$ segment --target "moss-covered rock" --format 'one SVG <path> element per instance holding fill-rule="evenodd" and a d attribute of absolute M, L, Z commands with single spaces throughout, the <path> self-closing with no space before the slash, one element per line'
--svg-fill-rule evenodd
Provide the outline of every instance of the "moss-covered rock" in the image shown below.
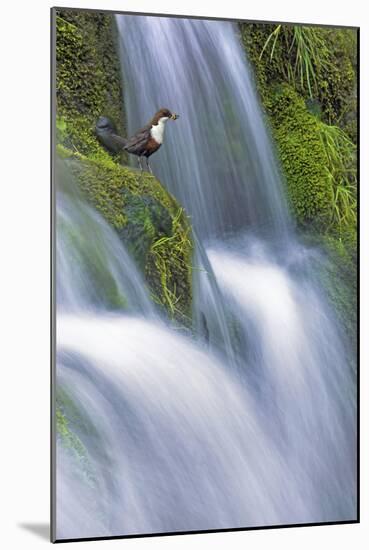
<path fill-rule="evenodd" d="M 288 196 L 299 226 L 314 225 L 318 231 L 336 233 L 342 221 L 348 230 L 355 229 L 356 165 L 355 145 L 356 135 L 356 49 L 357 33 L 355 29 L 336 29 L 313 27 L 298 27 L 293 25 L 253 24 L 241 23 L 240 35 L 254 72 L 256 86 L 259 92 L 267 120 L 275 140 L 282 169 L 286 176 Z M 309 86 L 307 82 L 307 74 L 298 74 L 298 47 L 302 59 L 309 58 Z M 352 209 L 348 216 L 344 210 L 348 208 Z"/>
<path fill-rule="evenodd" d="M 239 26 L 241 38 L 256 75 L 256 85 L 264 103 L 270 94 L 270 87 L 274 87 L 277 83 L 289 83 L 309 103 L 313 103 L 317 112 L 325 123 L 338 125 L 347 132 L 353 141 L 356 141 L 356 122 L 357 96 L 356 83 L 357 61 L 357 31 L 349 28 L 345 29 L 322 27 L 298 27 L 302 41 L 300 45 L 305 45 L 308 50 L 311 63 L 310 74 L 310 89 L 307 83 L 306 75 L 303 79 L 296 69 L 299 65 L 298 52 L 298 43 L 295 32 L 296 25 L 256 24 L 241 23 Z"/>
<path fill-rule="evenodd" d="M 145 276 L 154 301 L 182 324 L 190 325 L 191 305 L 191 269 L 192 247 L 188 219 L 177 202 L 154 177 L 122 165 L 127 159 L 127 154 L 112 156 L 99 144 L 95 134 L 95 125 L 99 116 L 106 116 L 114 120 L 119 134 L 124 135 L 125 131 L 123 99 L 117 40 L 117 32 L 114 16 L 104 13 L 59 9 L 56 16 L 56 46 L 57 118 L 56 125 L 59 156 L 64 159 L 85 197 L 105 218 L 115 229 Z"/>
<path fill-rule="evenodd" d="M 105 218 L 114 228 L 144 274 L 154 301 L 176 319 L 186 326 L 190 324 L 192 293 L 191 279 L 192 271 L 192 249 L 191 230 L 188 219 L 183 210 L 157 179 L 150 174 L 117 164 L 111 159 L 91 158 L 68 150 L 62 146 L 57 146 L 59 151 L 82 192 L 87 199 Z"/>
<path fill-rule="evenodd" d="M 266 118 L 276 145 L 276 149 L 285 178 L 287 195 L 303 239 L 324 249 L 329 260 L 321 265 L 321 278 L 331 302 L 344 325 L 351 341 L 355 343 L 356 323 L 356 155 L 355 151 L 356 133 L 356 65 L 357 33 L 355 29 L 307 28 L 304 35 L 309 41 L 310 57 L 314 74 L 311 79 L 309 91 L 306 81 L 296 78 L 296 27 L 292 25 L 258 24 L 241 23 L 239 27 L 241 39 L 253 70 L 255 85 L 259 93 Z"/>
<path fill-rule="evenodd" d="M 286 78 L 281 74 L 284 64 L 282 61 L 283 52 L 281 43 L 277 41 L 274 50 L 274 56 L 266 58 L 262 56 L 263 48 L 271 33 L 274 29 L 276 25 L 264 24 L 239 23 L 240 38 L 246 52 L 248 60 L 251 65 L 254 77 L 254 82 L 262 102 L 265 108 L 270 92 L 270 85 L 274 85 L 281 82 L 286 82 Z"/>
<path fill-rule="evenodd" d="M 56 70 L 57 124 L 59 142 L 71 149 L 86 155 L 103 156 L 103 151 L 95 136 L 95 122 L 100 115 L 111 117 L 116 122 L 118 133 L 125 134 L 123 98 L 117 40 L 117 30 L 114 17 L 108 14 L 76 10 L 61 9 L 56 12 Z"/>
<path fill-rule="evenodd" d="M 301 226 L 312 225 L 325 229 L 330 221 L 333 201 L 333 187 L 330 175 L 327 169 L 328 161 L 325 149 L 321 137 L 321 126 L 319 120 L 308 111 L 304 101 L 293 89 L 289 84 L 279 85 L 268 102 L 268 110 L 272 119 L 272 128 L 280 159 L 283 167 L 288 189 L 288 195 L 297 220 Z"/>

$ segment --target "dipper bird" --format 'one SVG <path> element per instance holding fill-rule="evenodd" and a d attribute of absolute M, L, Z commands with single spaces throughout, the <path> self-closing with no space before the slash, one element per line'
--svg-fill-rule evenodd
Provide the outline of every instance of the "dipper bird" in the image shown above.
<path fill-rule="evenodd" d="M 180 116 L 163 107 L 154 116 L 148 124 L 136 132 L 134 135 L 127 139 L 120 136 L 116 133 L 116 129 L 108 117 L 100 117 L 97 122 L 96 127 L 96 134 L 99 140 L 107 149 L 113 153 L 118 153 L 124 150 L 129 153 L 137 156 L 140 168 L 142 172 L 141 158 L 145 157 L 148 170 L 152 173 L 152 171 L 148 161 L 149 157 L 159 149 L 163 142 L 164 138 L 165 125 L 168 120 L 176 120 Z"/>

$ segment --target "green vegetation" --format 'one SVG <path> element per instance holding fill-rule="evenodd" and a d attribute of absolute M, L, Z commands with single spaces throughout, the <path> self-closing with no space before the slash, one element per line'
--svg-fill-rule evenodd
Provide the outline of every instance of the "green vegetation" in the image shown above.
<path fill-rule="evenodd" d="M 119 165 L 109 158 L 106 160 L 91 158 L 69 151 L 62 146 L 58 146 L 58 150 L 86 198 L 105 218 L 113 226 L 145 276 L 154 301 L 172 317 L 186 326 L 190 324 L 191 303 L 192 249 L 191 232 L 188 218 L 175 200 L 165 189 L 156 178 L 150 174 Z"/>
<path fill-rule="evenodd" d="M 155 296 L 159 298 L 159 304 L 162 303 L 168 307 L 173 317 L 179 316 L 181 319 L 181 312 L 185 312 L 187 318 L 183 324 L 187 325 L 191 325 L 191 319 L 190 303 L 182 303 L 182 298 L 189 289 L 183 286 L 183 281 L 186 281 L 186 274 L 188 268 L 186 251 L 192 250 L 192 244 L 190 238 L 190 229 L 187 224 L 187 229 L 183 230 L 184 225 L 186 228 L 186 218 L 183 209 L 179 208 L 172 222 L 172 234 L 169 236 L 165 236 L 154 241 L 150 248 L 149 262 L 147 268 L 150 280 L 151 278 L 150 273 L 156 273 L 160 275 L 160 283 L 156 276 L 157 283 Z"/>
<path fill-rule="evenodd" d="M 256 84 L 268 117 L 286 179 L 291 206 L 300 226 L 315 224 L 325 231 L 335 222 L 338 226 L 353 217 L 347 212 L 355 210 L 356 165 L 355 144 L 356 138 L 355 31 L 286 25 L 241 24 L 241 37 L 255 71 Z M 295 161 L 291 156 L 295 147 Z M 312 171 L 316 177 L 310 179 Z"/>
<path fill-rule="evenodd" d="M 120 68 L 117 53 L 117 30 L 112 17 L 102 13 L 63 9 L 57 12 L 56 21 L 56 82 L 58 122 L 58 135 L 60 142 L 69 148 L 82 154 L 100 156 L 102 150 L 94 133 L 95 122 L 100 115 L 109 116 L 115 121 L 118 131 L 124 134 L 124 112 Z"/>
<path fill-rule="evenodd" d="M 79 467 L 76 471 L 77 475 L 82 475 L 86 484 L 92 487 L 96 484 L 96 481 L 92 465 L 86 448 L 82 441 L 83 437 L 87 435 L 94 437 L 98 437 L 96 430 L 88 420 L 82 414 L 80 409 L 64 389 L 58 388 L 56 400 L 56 429 L 58 439 L 64 448 L 79 465 Z"/>
<path fill-rule="evenodd" d="M 355 30 L 287 25 L 254 24 L 242 23 L 240 27 L 241 38 L 254 69 L 255 80 L 276 145 L 276 150 L 285 179 L 290 206 L 301 232 L 323 245 L 333 261 L 351 281 L 356 278 L 356 77 L 356 34 Z M 101 147 L 94 133 L 95 120 L 102 114 L 114 120 L 120 133 L 125 134 L 122 82 L 117 53 L 117 31 L 113 17 L 106 14 L 60 9 L 57 15 L 57 124 L 58 154 L 68 165 L 87 200 L 97 208 L 115 229 L 144 273 L 153 298 L 170 316 L 188 325 L 191 308 L 191 264 L 192 248 L 189 223 L 183 210 L 157 180 L 147 173 L 142 175 L 122 164 L 127 158 L 113 157 Z M 118 299 L 118 307 L 124 307 L 124 296 Z"/>
<path fill-rule="evenodd" d="M 327 156 L 320 137 L 320 130 L 321 122 L 307 111 L 304 101 L 289 84 L 283 84 L 274 90 L 273 100 L 269 104 L 269 110 L 272 120 L 274 137 L 276 142 L 288 189 L 288 196 L 298 223 L 303 227 L 314 225 L 316 227 L 327 226 L 330 220 L 333 201 L 333 188 L 331 179 L 327 169 Z"/>
<path fill-rule="evenodd" d="M 287 194 L 292 212 L 305 239 L 323 247 L 330 262 L 323 270 L 322 276 L 329 295 L 339 315 L 344 318 L 347 329 L 354 340 L 356 317 L 356 237 L 357 215 L 356 142 L 357 138 L 356 117 L 356 31 L 351 29 L 338 29 L 289 25 L 251 24 L 243 23 L 239 27 L 242 40 L 249 59 L 254 69 L 255 81 L 276 146 L 276 150 L 286 182 Z"/>
<path fill-rule="evenodd" d="M 352 228 L 356 228 L 357 200 L 356 202 L 357 190 L 356 161 L 356 147 L 343 130 L 336 126 L 330 126 L 325 124 L 321 124 L 320 131 L 320 135 L 327 158 L 327 171 L 331 180 L 334 193 L 332 218 L 331 219 L 331 227 L 338 228 L 342 231 L 347 227 Z"/>
<path fill-rule="evenodd" d="M 187 326 L 190 324 L 191 304 L 192 245 L 188 220 L 185 214 L 176 201 L 155 178 L 146 172 L 141 175 L 138 171 L 121 164 L 127 161 L 127 156 L 112 156 L 99 144 L 94 131 L 96 120 L 101 115 L 108 116 L 116 123 L 118 132 L 124 135 L 125 129 L 122 87 L 116 40 L 117 34 L 114 18 L 106 14 L 85 12 L 63 9 L 57 13 L 57 114 L 56 126 L 58 155 L 68 167 L 84 196 L 105 218 L 113 226 L 144 274 L 154 301 L 172 318 Z M 124 307 L 124 298 L 113 294 L 112 299 L 116 307 Z"/>
<path fill-rule="evenodd" d="M 256 83 L 263 102 L 271 96 L 270 87 L 278 83 L 289 83 L 307 102 L 326 124 L 339 125 L 355 143 L 356 134 L 356 31 L 351 29 L 338 29 L 287 25 L 253 24 L 241 23 L 240 28 L 241 38 L 255 71 Z"/>
<path fill-rule="evenodd" d="M 279 24 L 270 34 L 266 40 L 260 55 L 260 60 L 265 52 L 271 45 L 270 54 L 270 59 L 273 59 L 278 39 L 282 41 L 282 48 L 286 49 L 287 53 L 290 57 L 289 62 L 284 64 L 281 68 L 284 79 L 290 82 L 296 88 L 309 95 L 311 99 L 319 95 L 319 74 L 328 73 L 334 66 L 330 58 L 330 53 L 325 40 L 324 32 L 313 27 L 297 26 L 291 26 Z"/>

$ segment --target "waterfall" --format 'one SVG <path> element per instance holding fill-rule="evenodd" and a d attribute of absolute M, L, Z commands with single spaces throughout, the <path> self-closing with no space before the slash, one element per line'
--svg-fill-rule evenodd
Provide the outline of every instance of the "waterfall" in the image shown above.
<path fill-rule="evenodd" d="M 195 229 L 202 239 L 223 237 L 224 233 L 247 227 L 282 239 L 290 224 L 281 185 L 280 177 L 247 64 L 233 25 L 227 22 L 146 17 L 117 16 L 121 37 L 125 100 L 129 131 L 133 132 L 148 122 L 159 108 L 165 106 L 181 115 L 174 125 L 168 124 L 165 146 L 151 159 L 155 174 L 165 183 L 191 216 Z"/>
<path fill-rule="evenodd" d="M 57 197 L 57 208 L 56 231 L 57 240 L 56 247 L 57 252 L 56 265 L 57 280 L 56 293 L 58 311 L 82 311 L 99 309 L 112 310 L 123 307 L 127 310 L 141 313 L 150 316 L 154 315 L 154 308 L 144 287 L 143 279 L 139 273 L 115 232 L 99 214 L 74 194 L 60 192 Z M 59 171 L 65 171 L 65 168 L 58 166 Z"/>
<path fill-rule="evenodd" d="M 82 199 L 62 190 L 57 201 L 58 223 L 57 397 L 64 440 L 59 436 L 57 447 L 57 538 L 89 537 L 351 520 L 356 519 L 356 386 L 350 349 L 313 269 L 319 253 L 300 244 L 293 233 L 272 148 L 253 87 L 251 74 L 232 23 L 135 16 L 116 16 L 120 31 L 126 107 L 130 132 L 143 125 L 161 105 L 179 112 L 182 118 L 167 128 L 166 143 L 153 158 L 153 171 L 184 206 L 195 227 L 197 272 L 194 317 L 206 323 L 207 338 L 183 336 L 156 313 L 138 270 L 113 231 Z M 119 308 L 119 296 L 126 297 Z"/>

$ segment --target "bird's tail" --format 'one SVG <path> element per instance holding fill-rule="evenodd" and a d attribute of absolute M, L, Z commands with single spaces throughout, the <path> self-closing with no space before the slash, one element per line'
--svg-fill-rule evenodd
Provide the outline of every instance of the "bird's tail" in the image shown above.
<path fill-rule="evenodd" d="M 110 152 L 116 154 L 121 152 L 127 143 L 126 139 L 118 135 L 114 123 L 107 117 L 101 116 L 98 120 L 95 127 L 95 132 L 98 139 L 101 144 Z"/>

